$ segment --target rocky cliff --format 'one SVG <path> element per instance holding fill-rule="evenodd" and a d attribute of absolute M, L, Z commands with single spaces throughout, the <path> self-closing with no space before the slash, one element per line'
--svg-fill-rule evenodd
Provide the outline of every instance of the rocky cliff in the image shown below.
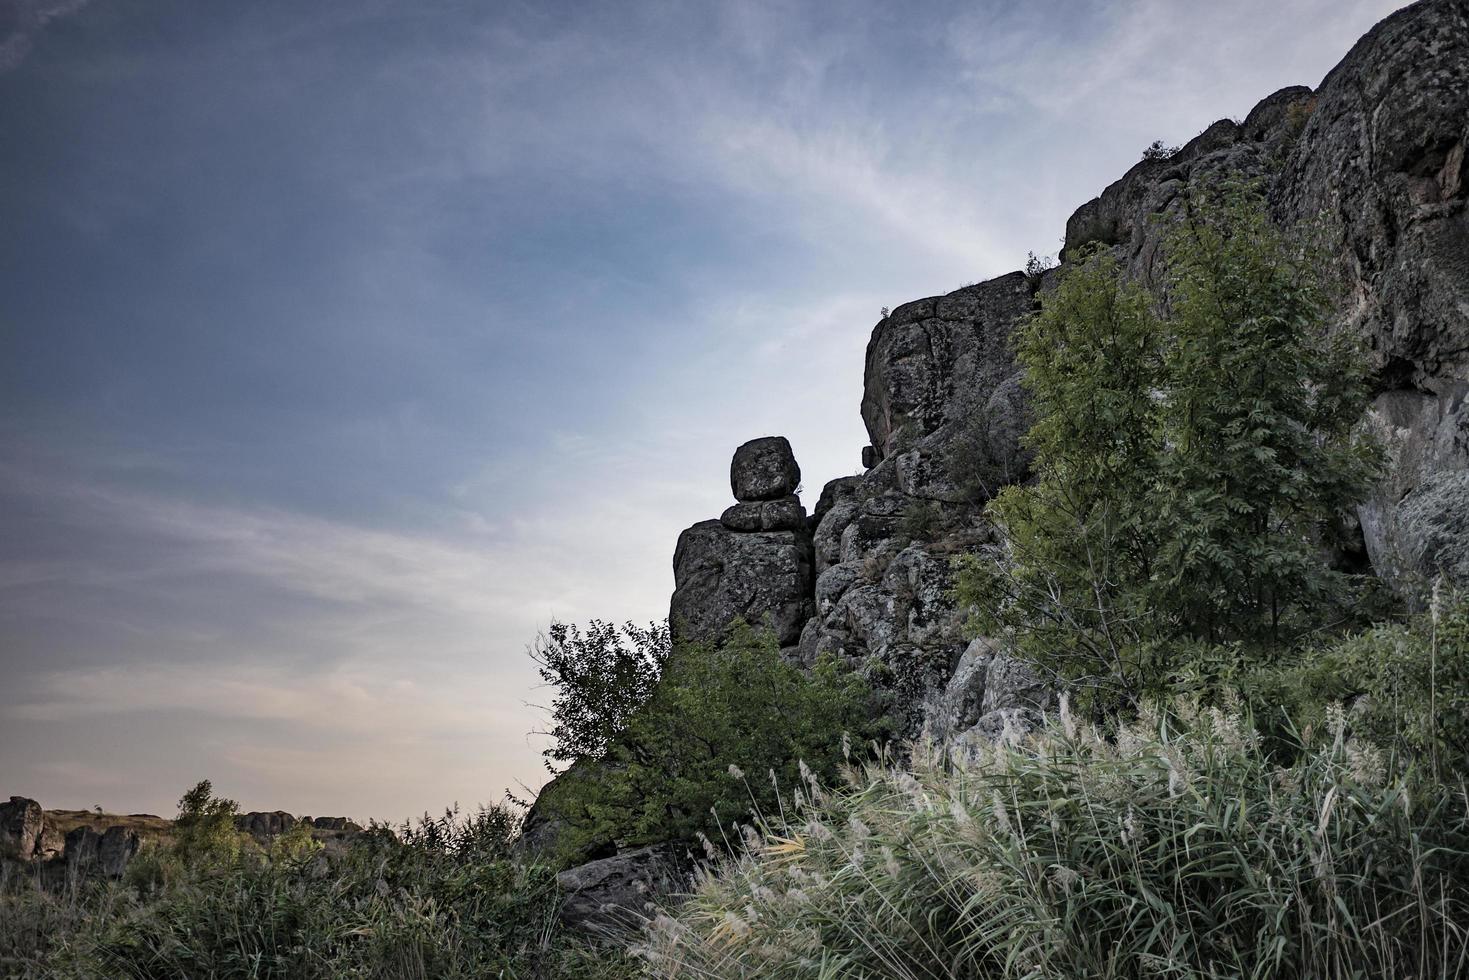
<path fill-rule="evenodd" d="M 1010 348 L 1010 334 L 1059 272 L 1032 269 L 899 306 L 875 325 L 867 350 L 861 412 L 871 443 L 861 450 L 863 474 L 828 482 L 808 519 L 794 495 L 800 472 L 787 440 L 768 436 L 739 447 L 732 464 L 733 507 L 682 532 L 675 554 L 671 625 L 679 639 L 716 640 L 736 617 L 774 629 L 787 657 L 809 663 L 827 652 L 877 669 L 898 696 L 910 733 L 925 729 L 951 742 L 988 738 L 1033 719 L 1049 696 L 1033 675 L 989 640 L 965 641 L 961 614 L 949 599 L 951 557 L 991 539 L 982 508 L 999 487 L 1025 478 L 1026 398 Z M 1358 561 L 1406 590 L 1440 573 L 1469 585 L 1469 223 L 1464 155 L 1469 139 L 1469 0 L 1424 0 L 1391 16 L 1367 34 L 1317 88 L 1291 87 L 1267 96 L 1241 120 L 1218 120 L 1176 152 L 1149 155 L 1072 215 L 1066 224 L 1062 267 L 1089 246 L 1108 248 L 1137 279 L 1156 285 L 1164 230 L 1190 191 L 1236 175 L 1264 182 L 1274 216 L 1283 224 L 1316 221 L 1348 287 L 1335 327 L 1362 339 L 1375 398 L 1362 424 L 1381 436 L 1391 458 L 1388 475 L 1358 510 Z M 555 825 L 554 806 L 533 809 L 526 829 L 533 836 Z"/>
<path fill-rule="evenodd" d="M 1161 274 L 1160 249 L 1165 228 L 1190 191 L 1236 175 L 1263 181 L 1279 222 L 1319 221 L 1349 290 L 1336 327 L 1363 340 L 1375 399 L 1363 423 L 1381 436 L 1391 459 L 1388 476 L 1359 510 L 1361 558 L 1382 576 L 1406 586 L 1441 573 L 1469 584 L 1469 223 L 1464 155 L 1469 135 L 1469 1 L 1425 0 L 1388 18 L 1365 36 L 1315 90 L 1295 86 L 1267 96 L 1240 121 L 1218 120 L 1177 151 L 1143 160 L 1073 214 L 1066 225 L 1063 265 L 1094 244 L 1109 248 L 1133 275 L 1152 286 Z M 735 616 L 776 628 L 788 655 L 809 663 L 825 652 L 884 667 L 915 731 L 925 725 L 945 737 L 990 735 L 1044 704 L 1044 694 L 1025 670 L 987 642 L 964 643 L 959 613 L 948 599 L 950 556 L 988 540 L 982 506 L 998 487 L 1026 476 L 1019 439 L 1027 426 L 1025 402 L 1008 338 L 1054 273 L 1031 270 L 902 305 L 875 325 L 867 351 L 861 412 L 871 443 L 861 452 L 865 473 L 828 482 L 804 530 L 796 497 L 782 496 L 774 524 L 746 502 L 683 533 L 676 554 L 672 622 L 681 635 L 714 640 Z M 800 473 L 785 441 L 766 438 L 740 448 L 734 468 L 753 447 L 779 444 L 787 476 Z"/>

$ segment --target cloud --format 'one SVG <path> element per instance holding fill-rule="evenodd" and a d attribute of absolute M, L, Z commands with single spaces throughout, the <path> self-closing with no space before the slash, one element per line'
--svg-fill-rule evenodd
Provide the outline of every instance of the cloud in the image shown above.
<path fill-rule="evenodd" d="M 38 36 L 52 20 L 79 12 L 90 0 L 5 0 L 0 5 L 0 29 L 5 30 L 0 36 L 0 72 L 16 69 L 25 59 Z"/>

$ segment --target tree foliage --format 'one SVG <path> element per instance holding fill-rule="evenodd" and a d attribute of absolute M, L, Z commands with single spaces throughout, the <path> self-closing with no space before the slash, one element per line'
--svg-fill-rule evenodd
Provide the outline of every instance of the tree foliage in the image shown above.
<path fill-rule="evenodd" d="M 554 763 L 573 763 L 580 759 L 602 759 L 612 738 L 624 728 L 636 710 L 646 702 L 658 680 L 671 649 L 668 624 L 651 624 L 644 629 L 629 622 L 620 627 L 594 618 L 583 631 L 575 625 L 553 623 L 545 635 L 539 638 L 531 650 L 542 681 L 556 690 L 551 707 L 553 745 L 545 751 L 547 768 L 556 771 Z"/>
<path fill-rule="evenodd" d="M 1017 336 L 1017 351 L 1037 419 L 1026 440 L 1035 455 L 1033 484 L 1009 487 L 989 506 L 1004 541 L 1003 554 L 968 559 L 960 575 L 958 595 L 974 609 L 976 630 L 1010 632 L 1032 658 L 1074 681 L 1129 697 L 1176 682 L 1202 662 L 1189 653 L 1229 645 L 1239 656 L 1268 656 L 1329 619 L 1349 583 L 1323 556 L 1340 513 L 1363 496 L 1376 468 L 1376 453 L 1351 433 L 1367 399 L 1359 355 L 1351 343 L 1326 331 L 1330 297 L 1319 255 L 1272 225 L 1254 188 L 1236 183 L 1190 201 L 1182 220 L 1165 236 L 1165 284 L 1154 292 L 1131 280 L 1107 251 L 1092 251 L 1069 270 Z"/>
<path fill-rule="evenodd" d="M 239 812 L 239 804 L 234 800 L 214 795 L 211 781 L 206 779 L 198 782 L 181 797 L 174 825 L 172 855 L 187 865 L 206 864 L 227 864 L 239 857 L 245 836 L 236 829 L 234 819 Z"/>

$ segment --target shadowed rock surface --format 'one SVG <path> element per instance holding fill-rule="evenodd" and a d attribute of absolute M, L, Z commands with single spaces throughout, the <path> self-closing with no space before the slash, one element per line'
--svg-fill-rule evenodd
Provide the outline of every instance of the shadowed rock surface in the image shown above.
<path fill-rule="evenodd" d="M 47 818 L 45 812 L 36 800 L 12 795 L 6 803 L 0 803 L 0 857 L 21 861 L 48 860 L 58 855 L 64 846 L 64 838 Z"/>
<path fill-rule="evenodd" d="M 128 865 L 141 848 L 141 836 L 136 829 L 119 826 L 110 827 L 100 833 L 92 827 L 84 826 L 73 830 L 66 835 L 64 859 L 68 873 L 75 875 L 99 875 L 112 878 L 122 878 Z"/>
<path fill-rule="evenodd" d="M 611 935 L 636 931 L 649 916 L 650 906 L 658 897 L 685 891 L 690 887 L 693 863 L 681 848 L 669 846 L 650 846 L 586 863 L 558 874 L 557 882 L 566 896 L 560 914 L 563 923 L 569 927 L 588 934 Z"/>

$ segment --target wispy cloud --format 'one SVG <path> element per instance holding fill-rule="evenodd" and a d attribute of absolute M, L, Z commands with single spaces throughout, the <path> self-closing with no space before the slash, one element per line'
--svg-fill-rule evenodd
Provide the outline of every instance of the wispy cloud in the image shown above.
<path fill-rule="evenodd" d="M 0 73 L 18 67 L 30 52 L 37 37 L 51 21 L 77 12 L 87 5 L 90 0 L 5 0 L 0 5 L 0 54 Z"/>

